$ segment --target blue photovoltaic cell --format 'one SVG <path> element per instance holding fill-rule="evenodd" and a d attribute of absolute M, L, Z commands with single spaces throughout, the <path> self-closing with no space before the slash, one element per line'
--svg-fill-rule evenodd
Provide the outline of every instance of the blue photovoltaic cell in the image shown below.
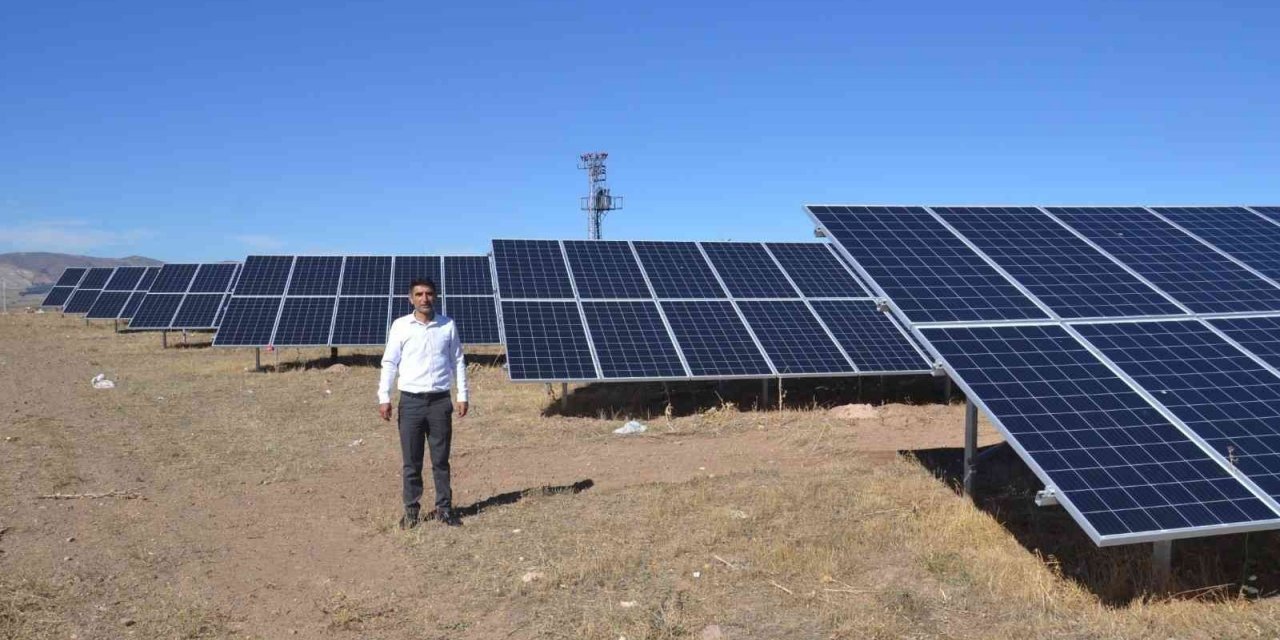
<path fill-rule="evenodd" d="M 704 242 L 700 244 L 729 291 L 735 298 L 796 298 L 800 296 L 761 244 Z"/>
<path fill-rule="evenodd" d="M 226 293 L 230 288 L 232 279 L 239 265 L 232 263 L 206 263 L 200 265 L 188 291 L 192 293 Z"/>
<path fill-rule="evenodd" d="M 101 290 L 114 272 L 114 268 L 90 268 L 79 284 L 79 289 L 92 289 Z"/>
<path fill-rule="evenodd" d="M 71 295 L 76 287 L 72 286 L 61 286 L 52 288 L 40 305 L 42 306 L 62 306 Z"/>
<path fill-rule="evenodd" d="M 1078 326 L 1078 331 L 1242 473 L 1273 498 L 1280 498 L 1280 378 L 1198 321 L 1170 322 Z"/>
<path fill-rule="evenodd" d="M 1109 536 L 1162 532 L 1205 526 L 1240 524 L 1277 518 L 1272 511 L 1069 334 L 1059 326 L 1006 327 L 922 329 L 922 333 L 1014 440 L 1047 476 L 1063 501 L 1069 502 L 1104 540 Z"/>
<path fill-rule="evenodd" d="M 161 270 L 161 267 L 147 267 L 143 275 L 136 287 L 136 291 L 148 292 L 150 288 Z"/>
<path fill-rule="evenodd" d="M 657 297 L 661 299 L 680 298 L 726 298 L 726 294 L 695 243 L 686 242 L 634 241 L 633 245 Z"/>
<path fill-rule="evenodd" d="M 282 298 L 233 297 L 225 312 L 214 340 L 214 344 L 220 346 L 250 346 L 257 347 L 270 344 L 275 322 L 282 302 Z M 149 295 L 147 303 L 152 299 Z"/>
<path fill-rule="evenodd" d="M 811 214 L 913 322 L 998 320 L 1044 318 L 1046 314 L 1004 277 L 921 207 L 808 206 Z"/>
<path fill-rule="evenodd" d="M 55 284 L 55 287 L 72 286 L 77 286 L 88 269 L 82 268 L 66 268 L 63 273 Z"/>
<path fill-rule="evenodd" d="M 740 376 L 768 376 L 774 373 L 730 302 L 726 301 L 665 301 L 660 303 L 693 376 L 719 377 Z M 504 322 L 509 340 L 512 323 L 504 315 Z"/>
<path fill-rule="evenodd" d="M 1034 207 L 933 207 L 934 211 L 956 229 L 1043 302 L 1064 318 L 1105 317 L 1144 315 L 1179 314 L 1183 311 L 1139 279 Z"/>
<path fill-rule="evenodd" d="M 879 311 L 875 302 L 868 300 L 812 300 L 811 305 L 858 368 L 864 371 L 929 371 L 933 368 L 885 312 Z"/>
<path fill-rule="evenodd" d="M 330 297 L 320 298 L 286 298 L 272 342 L 275 346 L 325 345 L 329 343 L 330 332 L 333 320 L 335 298 Z"/>
<path fill-rule="evenodd" d="M 502 306 L 506 329 L 506 342 L 509 374 L 513 380 L 581 380 L 598 378 L 576 303 L 560 301 L 503 301 Z"/>
<path fill-rule="evenodd" d="M 200 265 L 196 264 L 165 264 L 160 270 L 150 288 L 148 293 L 183 293 L 187 291 Z"/>
<path fill-rule="evenodd" d="M 648 299 L 652 298 L 636 260 L 627 242 L 593 240 L 581 241 L 564 241 L 564 249 L 570 265 L 574 282 L 579 297 L 585 299 Z"/>
<path fill-rule="evenodd" d="M 338 299 L 338 308 L 331 339 L 332 345 L 370 345 L 385 344 L 387 335 L 389 300 L 385 297 L 343 297 Z"/>
<path fill-rule="evenodd" d="M 1195 239 L 1170 225 L 1144 209 L 1135 207 L 1062 208 L 1053 207 L 1051 212 L 1193 311 L 1201 313 L 1280 310 L 1280 289 L 1251 273 Z"/>
<path fill-rule="evenodd" d="M 1167 218 L 1266 276 L 1276 280 L 1280 276 L 1280 225 L 1241 207 L 1158 207 L 1152 209 Z"/>
<path fill-rule="evenodd" d="M 637 301 L 583 302 L 583 311 L 604 379 L 687 377 L 684 368 L 654 302 L 650 301 Z"/>
<path fill-rule="evenodd" d="M 131 291 L 135 290 L 138 283 L 146 271 L 146 267 L 119 267 L 115 271 L 104 287 L 104 291 Z"/>
<path fill-rule="evenodd" d="M 1280 206 L 1250 206 L 1249 208 L 1272 219 L 1280 221 Z"/>
<path fill-rule="evenodd" d="M 393 296 L 391 300 L 392 308 L 391 321 L 410 314 L 414 312 L 413 304 L 408 300 L 407 296 Z M 437 297 L 435 304 L 436 309 L 442 309 L 443 300 Z"/>
<path fill-rule="evenodd" d="M 446 308 L 446 314 L 457 322 L 460 338 L 464 344 L 497 344 L 501 343 L 494 297 L 450 296 Z"/>
<path fill-rule="evenodd" d="M 225 294 L 216 294 L 204 293 L 186 295 L 173 319 L 169 328 L 178 329 L 206 329 L 215 327 L 215 320 Z"/>
<path fill-rule="evenodd" d="M 101 289 L 84 289 L 83 287 L 76 290 L 63 307 L 62 311 L 65 313 L 76 314 L 82 314 L 89 311 L 101 293 Z"/>
<path fill-rule="evenodd" d="M 257 295 L 284 295 L 286 286 L 294 260 L 292 256 L 248 256 L 241 270 L 234 292 L 236 296 Z"/>
<path fill-rule="evenodd" d="M 1211 324 L 1274 367 L 1280 368 L 1280 318 L 1269 317 L 1267 318 L 1234 318 L 1209 320 Z"/>
<path fill-rule="evenodd" d="M 766 243 L 767 247 L 805 297 L 871 297 L 870 293 L 850 272 L 841 260 L 834 255 L 826 243 Z"/>
<path fill-rule="evenodd" d="M 389 295 L 393 293 L 390 289 L 392 285 L 392 258 L 388 256 L 347 256 L 342 278 L 341 295 Z"/>
<path fill-rule="evenodd" d="M 439 296 L 445 293 L 441 280 L 440 265 L 441 258 L 437 256 L 395 256 L 394 261 L 394 280 L 390 294 L 406 296 L 409 294 L 409 284 L 416 279 L 429 279 L 436 287 L 436 292 Z"/>
<path fill-rule="evenodd" d="M 293 269 L 288 288 L 288 295 L 301 295 L 332 296 L 337 294 L 339 278 L 342 271 L 343 258 L 339 256 L 298 256 L 295 260 Z"/>
<path fill-rule="evenodd" d="M 779 374 L 853 373 L 854 368 L 842 354 L 836 344 L 802 301 L 771 302 L 765 303 L 740 303 L 739 308 Z"/>
<path fill-rule="evenodd" d="M 501 294 L 504 299 L 531 298 L 535 299 L 574 298 L 573 291 L 558 241 L 526 240 L 493 240 L 493 257 L 498 279 L 504 289 Z"/>
<path fill-rule="evenodd" d="M 445 256 L 444 261 L 445 280 L 443 293 L 447 295 L 485 295 L 492 296 L 494 292 L 490 259 L 486 256 Z"/>
<path fill-rule="evenodd" d="M 86 314 L 86 319 L 112 319 L 117 318 L 131 295 L 131 291 L 102 291 Z"/>
<path fill-rule="evenodd" d="M 119 315 L 120 319 L 131 320 L 144 299 L 147 295 L 145 291 L 136 291 L 131 294 L 127 302 Z"/>
<path fill-rule="evenodd" d="M 149 293 L 134 314 L 130 322 L 130 329 L 142 329 L 146 328 L 165 329 L 171 326 L 171 322 L 183 298 L 183 294 L 163 294 Z"/>

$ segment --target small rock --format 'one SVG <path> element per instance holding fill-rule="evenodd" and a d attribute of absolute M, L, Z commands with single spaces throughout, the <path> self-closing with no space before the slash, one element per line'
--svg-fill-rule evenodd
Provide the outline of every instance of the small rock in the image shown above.
<path fill-rule="evenodd" d="M 348 447 L 356 447 L 361 445 L 364 443 L 364 439 L 357 439 L 349 443 Z"/>
<path fill-rule="evenodd" d="M 129 627 L 134 625 L 137 622 L 131 618 L 122 618 L 119 622 L 122 626 Z"/>
<path fill-rule="evenodd" d="M 522 530 L 518 528 L 511 530 L 511 533 L 516 534 L 520 533 L 521 531 Z"/>
<path fill-rule="evenodd" d="M 638 602 L 634 601 L 622 601 L 618 603 L 621 608 L 632 608 L 638 605 Z"/>
<path fill-rule="evenodd" d="M 63 559 L 64 562 L 68 562 L 72 560 L 72 557 L 70 556 L 65 556 Z"/>
<path fill-rule="evenodd" d="M 545 574 L 541 572 L 535 571 L 529 571 L 524 574 L 521 579 L 523 583 L 528 583 L 545 578 Z"/>
<path fill-rule="evenodd" d="M 730 509 L 728 513 L 731 518 L 736 519 L 746 519 L 750 516 L 744 511 L 737 509 Z"/>
<path fill-rule="evenodd" d="M 700 636 L 701 640 L 722 640 L 724 636 L 719 625 L 712 624 L 705 627 L 703 629 Z"/>
<path fill-rule="evenodd" d="M 72 543 L 76 541 L 76 538 L 74 537 L 69 537 L 64 540 L 68 543 Z"/>

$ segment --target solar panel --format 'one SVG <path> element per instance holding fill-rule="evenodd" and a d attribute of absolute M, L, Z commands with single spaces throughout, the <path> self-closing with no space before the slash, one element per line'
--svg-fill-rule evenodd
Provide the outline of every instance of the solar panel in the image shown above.
<path fill-rule="evenodd" d="M 653 301 L 590 301 L 582 303 L 583 310 L 600 365 L 602 377 L 608 379 L 628 379 L 679 378 L 688 376 L 676 349 Z"/>
<path fill-rule="evenodd" d="M 62 310 L 64 313 L 79 314 L 87 313 L 92 307 L 101 293 L 100 289 L 88 289 L 78 288 L 63 306 Z"/>
<path fill-rule="evenodd" d="M 131 320 L 143 301 L 147 295 L 145 291 L 136 291 L 131 293 L 127 302 L 121 311 L 119 317 L 122 319 Z"/>
<path fill-rule="evenodd" d="M 461 340 L 465 344 L 497 344 L 501 342 L 497 313 L 493 296 L 449 296 L 445 310 L 446 314 L 457 322 Z"/>
<path fill-rule="evenodd" d="M 293 263 L 293 256 L 247 256 L 233 294 L 239 296 L 262 295 L 284 295 Z"/>
<path fill-rule="evenodd" d="M 840 259 L 833 253 L 829 245 L 814 243 L 766 243 L 768 250 L 783 268 L 804 296 L 812 298 L 822 297 L 847 298 L 870 297 L 870 293 L 853 275 Z"/>
<path fill-rule="evenodd" d="M 855 369 L 819 321 L 802 301 L 772 301 L 765 303 L 741 302 L 738 306 L 772 363 L 779 374 L 809 374 L 830 375 L 841 372 L 854 372 Z"/>
<path fill-rule="evenodd" d="M 97 297 L 92 306 L 85 315 L 86 319 L 110 319 L 117 318 L 132 295 L 131 291 L 102 291 Z"/>
<path fill-rule="evenodd" d="M 336 346 L 360 346 L 385 344 L 389 325 L 388 318 L 389 299 L 381 296 L 364 296 L 360 297 L 338 297 L 338 306 L 330 342 Z M 489 305 L 492 309 L 492 297 Z"/>
<path fill-rule="evenodd" d="M 1260 317 L 1258 318 L 1231 318 L 1210 320 L 1209 323 L 1274 367 L 1280 368 L 1280 317 Z"/>
<path fill-rule="evenodd" d="M 341 295 L 391 295 L 392 260 L 391 256 L 351 256 L 346 258 L 342 279 Z"/>
<path fill-rule="evenodd" d="M 343 258 L 339 256 L 298 256 L 295 261 L 288 288 L 288 295 L 324 295 L 333 296 L 338 294 L 339 280 L 343 267 Z"/>
<path fill-rule="evenodd" d="M 1049 211 L 1193 311 L 1202 313 L 1280 310 L 1280 287 L 1274 286 L 1142 208 L 1130 207 L 1069 208 L 1052 207 Z"/>
<path fill-rule="evenodd" d="M 78 286 L 82 289 L 94 289 L 101 290 L 110 278 L 114 271 L 114 268 L 90 268 Z"/>
<path fill-rule="evenodd" d="M 1273 279 L 1280 278 L 1280 224 L 1240 207 L 1155 207 L 1154 211 L 1244 263 L 1263 275 Z"/>
<path fill-rule="evenodd" d="M 394 261 L 394 281 L 390 295 L 408 296 L 411 281 L 422 278 L 428 279 L 437 285 L 437 294 L 443 294 L 441 278 L 441 258 L 437 256 L 395 256 Z M 485 264 L 487 269 L 488 259 L 481 257 Z"/>
<path fill-rule="evenodd" d="M 144 274 L 137 285 L 135 291 L 145 292 L 149 291 L 156 278 L 161 270 L 162 267 L 154 266 L 145 268 Z"/>
<path fill-rule="evenodd" d="M 62 313 L 84 314 L 90 311 L 104 287 L 114 272 L 116 268 L 91 268 L 86 271 L 78 285 L 69 294 L 62 306 Z"/>
<path fill-rule="evenodd" d="M 917 371 L 930 368 L 932 363 L 906 337 L 904 332 L 886 313 L 879 310 L 875 302 L 870 300 L 812 300 L 811 304 L 818 317 L 822 320 L 853 363 L 861 370 L 890 372 L 899 371 Z"/>
<path fill-rule="evenodd" d="M 272 342 L 278 346 L 301 345 L 329 345 L 334 311 L 335 297 L 301 297 L 299 298 L 286 298 Z"/>
<path fill-rule="evenodd" d="M 1258 213 L 1262 214 L 1271 219 L 1280 221 L 1280 206 L 1249 206 L 1250 209 Z"/>
<path fill-rule="evenodd" d="M 707 242 L 700 244 L 731 296 L 738 298 L 795 298 L 800 296 L 782 270 L 760 243 L 746 243 Z"/>
<path fill-rule="evenodd" d="M 61 287 L 53 287 L 42 302 L 40 306 L 46 306 L 59 307 L 64 305 L 74 291 L 76 287 L 72 286 L 65 286 Z"/>
<path fill-rule="evenodd" d="M 558 241 L 537 240 L 493 240 L 493 258 L 501 296 L 504 300 L 521 299 L 562 299 L 575 297 Z"/>
<path fill-rule="evenodd" d="M 1064 318 L 1174 314 L 1182 313 L 1181 309 L 1134 275 L 1034 207 L 934 207 L 933 211 L 957 230 L 1044 303 Z"/>
<path fill-rule="evenodd" d="M 717 378 L 772 376 L 774 372 L 731 302 L 715 300 L 701 301 L 664 301 L 660 303 L 693 376 Z M 504 326 L 510 331 L 511 322 L 504 316 Z"/>
<path fill-rule="evenodd" d="M 696 299 L 723 298 L 728 297 L 695 242 L 634 241 L 633 245 L 649 281 L 658 299 L 671 299 L 675 298 Z"/>
<path fill-rule="evenodd" d="M 209 330 L 216 328 L 219 315 L 225 304 L 226 296 L 235 285 L 241 266 L 236 263 L 189 263 L 164 265 L 154 277 L 150 289 L 136 304 L 129 326 L 130 331 Z M 144 274 L 140 284 L 148 279 Z"/>
<path fill-rule="evenodd" d="M 232 296 L 213 340 L 214 346 L 249 346 L 256 347 L 271 344 L 271 339 L 282 302 L 282 297 L 240 297 Z"/>
<path fill-rule="evenodd" d="M 475 295 L 494 296 L 491 262 L 487 256 L 444 256 L 444 294 L 453 296 L 460 295 Z"/>
<path fill-rule="evenodd" d="M 596 379 L 600 377 L 596 370 L 591 351 L 576 303 L 563 301 L 504 301 L 502 305 L 509 370 L 512 378 L 530 381 L 539 380 L 556 381 Z"/>
<path fill-rule="evenodd" d="M 1179 321 L 1087 325 L 1076 327 L 1079 332 L 1181 420 L 1199 437 L 1272 498 L 1280 497 L 1280 378 L 1198 321 Z"/>
<path fill-rule="evenodd" d="M 812 206 L 806 207 L 811 216 L 866 273 L 912 322 L 921 322 L 1035 319 L 1048 317 L 1034 303 L 922 207 Z"/>
<path fill-rule="evenodd" d="M 578 297 L 585 299 L 649 299 L 651 295 L 628 242 L 590 240 L 576 241 L 564 241 L 564 249 L 570 265 Z"/>
<path fill-rule="evenodd" d="M 1232 531 L 1234 527 L 1256 527 L 1259 521 L 1280 525 L 1273 511 L 1060 326 L 1001 326 L 995 327 L 921 328 L 921 332 L 955 372 L 971 397 L 982 404 L 1015 446 L 1098 544 L 1130 543 L 1142 540 Z"/>
<path fill-rule="evenodd" d="M 70 267 L 65 269 L 63 273 L 55 283 L 55 287 L 71 286 L 73 287 L 78 285 L 88 269 L 86 268 L 78 268 Z"/>
<path fill-rule="evenodd" d="M 136 285 L 140 281 L 146 270 L 146 267 L 117 267 L 107 282 L 104 287 L 104 291 L 126 291 L 130 292 L 136 289 Z"/>

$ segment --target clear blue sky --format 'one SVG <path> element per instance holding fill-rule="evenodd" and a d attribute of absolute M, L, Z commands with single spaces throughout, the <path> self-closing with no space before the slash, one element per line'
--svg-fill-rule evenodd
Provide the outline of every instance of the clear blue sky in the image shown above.
<path fill-rule="evenodd" d="M 29 2 L 8 5 L 0 45 L 0 251 L 53 249 L 109 256 L 140 254 L 168 261 L 239 259 L 250 253 L 484 253 L 491 237 L 585 238 L 585 216 L 577 209 L 587 178 L 574 165 L 581 151 L 608 150 L 610 183 L 627 208 L 606 218 L 606 238 L 784 240 L 812 237 L 802 203 L 1280 203 L 1280 54 L 1277 3 L 965 2 L 823 3 L 568 2 L 450 3 L 414 2 L 183 3 Z"/>

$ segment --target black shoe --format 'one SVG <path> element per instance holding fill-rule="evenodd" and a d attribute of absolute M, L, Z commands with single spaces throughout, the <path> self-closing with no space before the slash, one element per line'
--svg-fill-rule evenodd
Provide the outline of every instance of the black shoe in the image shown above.
<path fill-rule="evenodd" d="M 462 522 L 456 512 L 449 508 L 437 508 L 437 518 L 444 524 L 451 527 L 457 527 L 462 525 Z"/>
<path fill-rule="evenodd" d="M 402 530 L 406 530 L 416 528 L 421 521 L 420 514 L 418 511 L 406 511 L 399 523 L 399 528 Z"/>

